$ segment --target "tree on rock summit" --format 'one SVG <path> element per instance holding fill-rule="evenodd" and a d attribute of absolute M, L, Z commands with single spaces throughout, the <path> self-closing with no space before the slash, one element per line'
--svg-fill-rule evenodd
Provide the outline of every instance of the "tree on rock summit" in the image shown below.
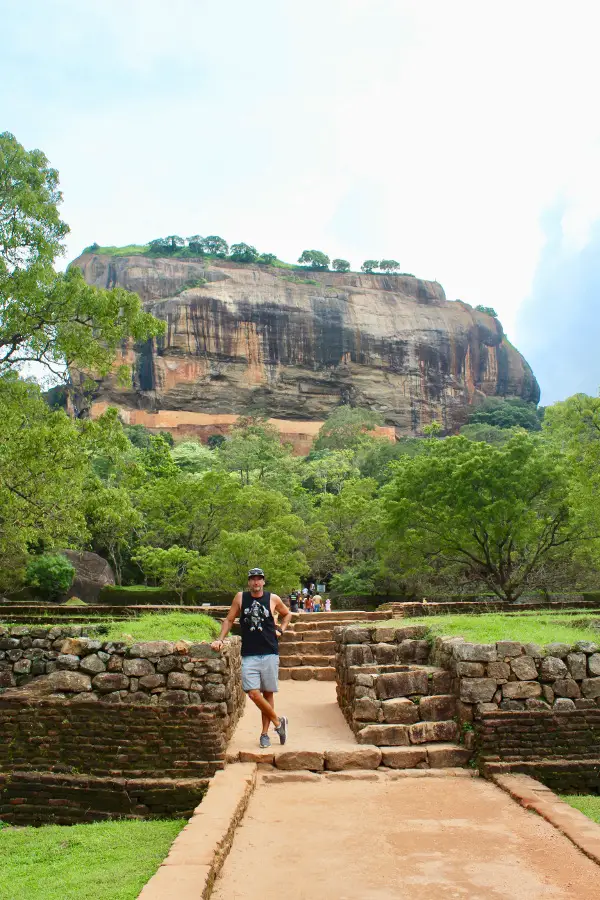
<path fill-rule="evenodd" d="M 330 258 L 323 252 L 315 250 L 304 250 L 298 261 L 301 264 L 306 264 L 311 268 L 324 270 L 328 269 L 330 262 Z"/>
<path fill-rule="evenodd" d="M 342 273 L 348 272 L 350 269 L 350 262 L 343 259 L 337 258 L 332 261 L 332 268 L 336 271 Z"/>

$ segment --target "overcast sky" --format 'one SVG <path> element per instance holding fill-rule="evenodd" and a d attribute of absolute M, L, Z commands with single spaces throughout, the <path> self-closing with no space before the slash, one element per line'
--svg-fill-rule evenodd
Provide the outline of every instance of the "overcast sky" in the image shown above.
<path fill-rule="evenodd" d="M 306 247 L 351 260 L 354 269 L 366 258 L 395 257 L 405 272 L 441 281 L 448 297 L 495 307 L 510 338 L 530 360 L 548 403 L 580 390 L 596 395 L 600 381 L 598 294 L 600 287 L 600 118 L 597 113 L 600 58 L 597 48 L 600 7 L 596 0 L 508 0 L 494 4 L 477 0 L 228 0 L 106 0 L 94 4 L 71 0 L 0 0 L 3 38 L 0 60 L 0 130 L 11 130 L 27 148 L 40 147 L 59 170 L 64 197 L 63 216 L 71 227 L 67 258 L 74 258 L 85 245 L 140 243 L 165 234 L 220 234 L 231 243 L 241 240 L 293 262 Z"/>

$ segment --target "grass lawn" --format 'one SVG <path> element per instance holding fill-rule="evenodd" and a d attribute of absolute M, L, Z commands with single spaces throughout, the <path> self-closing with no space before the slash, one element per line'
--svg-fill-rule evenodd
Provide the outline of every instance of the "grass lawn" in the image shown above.
<path fill-rule="evenodd" d="M 561 798 L 571 806 L 580 811 L 595 822 L 600 824 L 600 796 L 594 795 L 561 795 Z"/>
<path fill-rule="evenodd" d="M 426 624 L 434 635 L 458 635 L 477 643 L 492 643 L 499 640 L 515 640 L 543 645 L 554 642 L 574 643 L 581 640 L 594 641 L 600 645 L 600 631 L 589 628 L 589 622 L 594 619 L 594 613 L 584 615 L 568 615 L 562 613 L 510 614 L 446 615 L 393 620 L 380 623 L 384 627 L 392 626 L 399 627 L 416 624 Z"/>
<path fill-rule="evenodd" d="M 204 614 L 172 612 L 172 613 L 145 614 L 133 619 L 108 623 L 108 633 L 99 633 L 99 637 L 106 641 L 126 641 L 131 644 L 139 641 L 162 640 L 177 640 L 182 639 L 197 642 L 213 640 L 218 636 L 220 629 L 220 622 Z M 89 629 L 94 629 L 98 634 L 98 624 L 91 624 Z"/>
<path fill-rule="evenodd" d="M 185 824 L 185 820 L 150 821 L 128 821 L 124 820 L 71 826 L 48 825 L 37 828 L 0 828 L 0 857 L 1 861 L 0 900 L 134 900 L 166 855 L 173 840 Z"/>

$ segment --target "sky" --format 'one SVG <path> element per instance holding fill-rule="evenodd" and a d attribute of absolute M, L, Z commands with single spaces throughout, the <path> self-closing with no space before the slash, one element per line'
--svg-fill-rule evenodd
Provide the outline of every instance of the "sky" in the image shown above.
<path fill-rule="evenodd" d="M 165 235 L 220 234 L 230 243 L 244 241 L 292 262 L 308 247 L 350 260 L 355 269 L 367 258 L 395 258 L 404 271 L 441 282 L 448 298 L 495 307 L 511 341 L 524 353 L 541 383 L 543 403 L 552 403 L 580 390 L 596 395 L 600 384 L 600 318 L 597 311 L 600 286 L 600 120 L 597 110 L 600 58 L 596 48 L 600 9 L 596 0 L 506 0 L 501 4 L 459 0 L 245 0 L 108 0 L 88 5 L 77 0 L 0 0 L 3 46 L 0 58 L 0 130 L 10 130 L 26 148 L 40 147 L 60 173 L 64 202 L 61 213 L 71 227 L 64 264 L 91 243 L 125 245 Z"/>

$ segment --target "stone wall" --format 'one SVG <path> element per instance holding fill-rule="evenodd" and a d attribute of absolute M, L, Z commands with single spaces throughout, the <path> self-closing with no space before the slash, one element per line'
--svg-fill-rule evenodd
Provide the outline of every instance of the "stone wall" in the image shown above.
<path fill-rule="evenodd" d="M 545 646 L 515 641 L 501 641 L 491 644 L 477 644 L 468 642 L 460 637 L 439 637 L 435 639 L 432 662 L 449 670 L 454 680 L 453 689 L 460 701 L 463 719 L 472 720 L 474 711 L 481 715 L 499 711 L 597 709 L 600 704 L 600 645 L 585 640 L 574 644 L 552 643 Z"/>
<path fill-rule="evenodd" d="M 453 600 L 443 601 L 400 602 L 396 601 L 385 602 L 376 608 L 380 610 L 389 611 L 393 618 L 409 618 L 450 615 L 479 615 L 493 613 L 510 613 L 532 611 L 559 611 L 569 609 L 575 609 L 593 612 L 600 611 L 600 598 L 596 592 L 591 592 L 594 596 L 580 594 L 561 600 L 555 600 L 530 603 L 523 602 L 513 603 L 498 600 L 494 601 L 481 599 L 458 601 Z"/>
<path fill-rule="evenodd" d="M 241 711 L 243 699 L 239 674 L 241 664 L 239 640 L 234 637 L 221 654 L 213 652 L 208 643 L 161 641 L 139 642 L 129 645 L 123 642 L 105 641 L 84 635 L 82 626 L 52 627 L 17 626 L 10 629 L 0 625 L 0 692 L 29 685 L 37 696 L 52 696 L 71 701 L 118 703 L 125 702 L 145 705 L 186 704 L 200 705 L 203 711 L 224 719 L 226 730 L 230 728 Z"/>
<path fill-rule="evenodd" d="M 234 637 L 220 656 L 203 643 L 156 641 L 133 644 L 103 642 L 81 634 L 81 627 L 30 628 L 23 626 L 1 631 L 0 643 L 0 819 L 24 823 L 85 821 L 119 815 L 184 815 L 196 806 L 213 774 L 224 766 L 226 745 L 244 706 L 240 680 L 240 642 Z"/>
<path fill-rule="evenodd" d="M 451 693 L 452 677 L 448 671 L 428 665 L 430 643 L 424 639 L 427 632 L 426 626 L 407 626 L 402 628 L 382 627 L 341 627 L 334 629 L 336 644 L 336 673 L 338 702 L 359 743 L 382 747 L 383 764 L 396 768 L 415 768 L 464 765 L 471 753 L 455 744 L 459 737 L 455 696 Z"/>

